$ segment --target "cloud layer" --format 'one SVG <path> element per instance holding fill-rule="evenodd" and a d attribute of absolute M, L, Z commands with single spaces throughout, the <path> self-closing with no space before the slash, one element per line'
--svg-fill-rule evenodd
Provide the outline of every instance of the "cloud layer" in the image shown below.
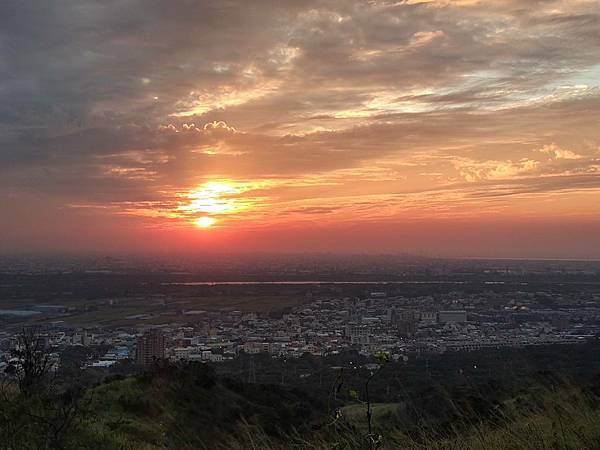
<path fill-rule="evenodd" d="M 222 235 L 287 229 L 322 230 L 323 243 L 333 228 L 385 225 L 392 240 L 395 224 L 419 221 L 466 221 L 492 217 L 513 223 L 546 220 L 588 223 L 600 216 L 600 11 L 597 0 L 395 1 L 329 0 L 109 1 L 65 0 L 3 3 L 0 7 L 0 211 L 0 250 L 35 241 L 34 249 L 55 241 L 59 229 L 86 230 L 90 223 L 107 235 L 125 220 L 129 234 L 144 228 L 172 234 L 187 232 L 198 212 L 189 208 L 190 197 L 211 183 L 225 182 L 234 187 L 219 200 L 245 206 L 216 216 Z M 367 234 L 356 250 L 370 250 Z M 392 249 L 404 249 L 400 241 Z"/>

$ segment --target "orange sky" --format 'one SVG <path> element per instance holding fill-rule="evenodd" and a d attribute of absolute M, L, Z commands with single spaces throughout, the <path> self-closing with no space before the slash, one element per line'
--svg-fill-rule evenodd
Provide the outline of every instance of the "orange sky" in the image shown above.
<path fill-rule="evenodd" d="M 267 251 L 402 252 L 449 256 L 600 258 L 600 9 L 596 0 L 399 1 L 311 0 L 127 2 L 120 4 L 62 1 L 53 6 L 41 1 L 7 6 L 0 16 L 0 71 L 3 81 L 0 99 L 0 251 L 90 251 L 122 252 Z"/>

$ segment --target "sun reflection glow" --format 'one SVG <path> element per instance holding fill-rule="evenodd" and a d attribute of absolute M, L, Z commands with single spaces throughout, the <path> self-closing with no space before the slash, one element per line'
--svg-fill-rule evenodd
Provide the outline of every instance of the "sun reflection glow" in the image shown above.
<path fill-rule="evenodd" d="M 240 192 L 233 186 L 224 182 L 208 182 L 198 189 L 189 193 L 188 197 L 191 201 L 186 207 L 189 211 L 206 213 L 211 214 L 224 214 L 232 212 L 239 208 L 235 199 L 230 197 Z"/>
<path fill-rule="evenodd" d="M 247 196 L 248 191 L 262 187 L 265 183 L 255 182 L 247 182 L 224 180 L 207 182 L 184 194 L 180 195 L 188 201 L 179 205 L 178 210 L 180 217 L 184 217 L 197 226 L 201 228 L 208 228 L 212 226 L 221 218 L 234 215 L 249 209 L 256 204 L 259 198 Z"/>
<path fill-rule="evenodd" d="M 213 218 L 208 216 L 204 216 L 199 218 L 195 221 L 196 226 L 200 227 L 201 228 L 208 228 L 215 224 L 216 222 L 217 221 Z"/>

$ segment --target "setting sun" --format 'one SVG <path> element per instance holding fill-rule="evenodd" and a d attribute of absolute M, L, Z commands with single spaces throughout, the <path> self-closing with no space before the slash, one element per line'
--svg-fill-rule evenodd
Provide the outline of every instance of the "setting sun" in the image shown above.
<path fill-rule="evenodd" d="M 216 223 L 216 220 L 211 217 L 205 216 L 198 218 L 195 222 L 196 226 L 197 226 L 201 228 L 209 228 Z"/>

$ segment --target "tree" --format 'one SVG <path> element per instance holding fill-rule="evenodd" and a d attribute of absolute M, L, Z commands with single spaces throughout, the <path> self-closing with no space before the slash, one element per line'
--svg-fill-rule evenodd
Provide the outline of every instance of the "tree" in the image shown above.
<path fill-rule="evenodd" d="M 49 349 L 44 338 L 36 328 L 24 328 L 17 338 L 16 345 L 12 352 L 17 380 L 20 392 L 26 396 L 30 396 L 47 388 L 48 376 L 53 364 L 50 357 Z"/>
<path fill-rule="evenodd" d="M 73 431 L 82 421 L 86 413 L 85 407 L 89 404 L 89 399 L 83 402 L 85 390 L 72 379 L 66 383 L 58 384 L 57 378 L 49 376 L 53 365 L 49 348 L 43 335 L 35 328 L 24 329 L 17 337 L 15 347 L 12 352 L 12 361 L 7 373 L 14 376 L 18 390 L 7 384 L 0 389 L 0 446 L 6 444 L 7 448 L 46 448 L 59 449 L 66 448 L 75 437 Z"/>

